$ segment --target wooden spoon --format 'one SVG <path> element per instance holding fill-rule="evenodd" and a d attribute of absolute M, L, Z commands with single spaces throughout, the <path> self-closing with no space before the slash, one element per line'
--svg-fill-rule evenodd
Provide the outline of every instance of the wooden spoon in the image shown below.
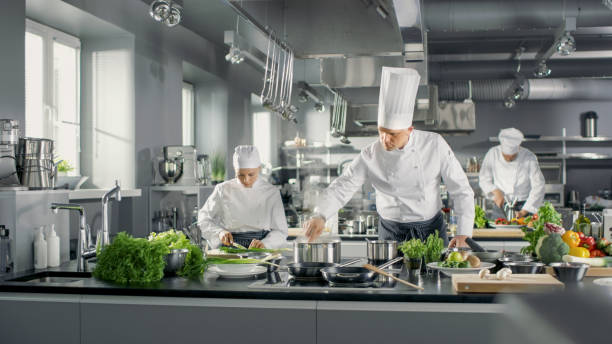
<path fill-rule="evenodd" d="M 365 264 L 363 267 L 369 270 L 377 273 L 387 277 L 391 278 L 396 281 L 413 288 L 420 290 L 424 290 L 424 288 L 401 279 L 396 277 L 393 275 L 370 264 Z"/>

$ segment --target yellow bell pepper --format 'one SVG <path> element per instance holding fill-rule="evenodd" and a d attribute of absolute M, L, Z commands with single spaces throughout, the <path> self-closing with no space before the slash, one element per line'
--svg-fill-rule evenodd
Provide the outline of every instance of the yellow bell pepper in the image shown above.
<path fill-rule="evenodd" d="M 583 247 L 571 247 L 569 253 L 569 255 L 577 257 L 588 258 L 590 257 L 590 253 L 589 250 Z"/>
<path fill-rule="evenodd" d="M 570 249 L 578 246 L 580 242 L 580 239 L 579 234 L 571 230 L 566 230 L 562 237 L 562 238 L 565 243 L 570 247 Z"/>

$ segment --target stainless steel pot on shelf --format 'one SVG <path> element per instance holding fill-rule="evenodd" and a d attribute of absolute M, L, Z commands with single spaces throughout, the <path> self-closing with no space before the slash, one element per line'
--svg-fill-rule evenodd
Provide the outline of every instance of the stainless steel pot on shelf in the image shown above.
<path fill-rule="evenodd" d="M 309 262 L 330 263 L 340 263 L 341 259 L 341 241 L 338 239 L 331 239 L 325 240 L 326 239 L 311 243 L 294 241 L 294 262 L 297 263 Z"/>

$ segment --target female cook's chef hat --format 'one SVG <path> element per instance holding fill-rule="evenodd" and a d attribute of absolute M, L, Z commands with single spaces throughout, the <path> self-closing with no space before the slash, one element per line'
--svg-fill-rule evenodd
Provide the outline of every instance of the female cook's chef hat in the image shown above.
<path fill-rule="evenodd" d="M 416 70 L 411 68 L 401 68 L 383 67 L 382 71 L 378 110 L 378 126 L 388 129 L 406 129 L 412 126 L 413 115 L 415 104 L 416 95 L 420 79 L 420 76 Z"/>
<path fill-rule="evenodd" d="M 502 152 L 508 155 L 512 155 L 517 153 L 520 145 L 524 138 L 522 132 L 517 129 L 513 128 L 509 128 L 501 130 L 498 136 L 501 146 Z"/>
<path fill-rule="evenodd" d="M 235 169 L 246 168 L 260 168 L 261 164 L 260 156 L 256 147 L 251 145 L 240 145 L 235 148 L 235 151 L 233 157 L 233 165 Z"/>

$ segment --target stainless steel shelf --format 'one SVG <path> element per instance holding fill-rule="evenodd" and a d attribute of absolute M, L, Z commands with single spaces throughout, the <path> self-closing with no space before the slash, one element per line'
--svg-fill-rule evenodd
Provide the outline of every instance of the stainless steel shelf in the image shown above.
<path fill-rule="evenodd" d="M 592 153 L 570 153 L 572 154 L 559 155 L 559 158 L 564 159 L 573 159 L 592 160 L 603 160 L 612 159 L 612 155 L 608 154 Z"/>
<path fill-rule="evenodd" d="M 525 138 L 524 141 L 527 142 L 564 142 L 562 141 L 569 142 L 612 142 L 612 137 L 605 137 L 601 136 L 597 137 L 568 136 L 541 136 L 538 138 Z M 489 137 L 489 142 L 499 142 L 498 137 Z"/>

